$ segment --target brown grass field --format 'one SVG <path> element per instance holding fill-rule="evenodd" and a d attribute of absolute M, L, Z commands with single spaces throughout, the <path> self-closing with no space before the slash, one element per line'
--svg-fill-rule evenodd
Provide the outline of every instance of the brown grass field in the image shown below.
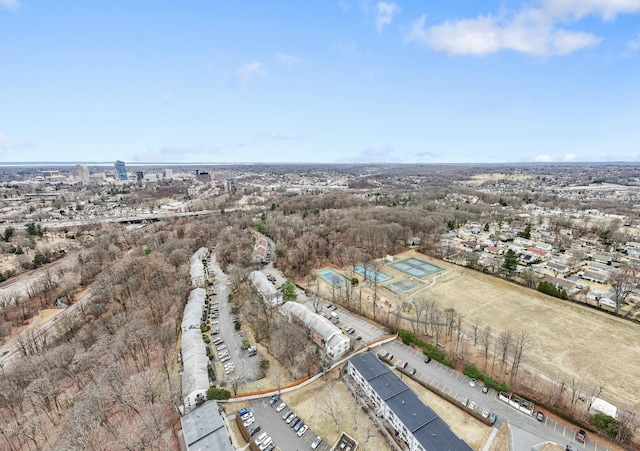
<path fill-rule="evenodd" d="M 515 332 L 525 329 L 529 330 L 531 338 L 523 355 L 523 367 L 529 368 L 551 378 L 569 380 L 574 377 L 584 384 L 601 385 L 605 387 L 600 397 L 618 406 L 632 409 L 637 412 L 640 408 L 640 361 L 638 352 L 640 348 L 640 326 L 585 307 L 556 299 L 498 278 L 436 260 L 412 252 L 410 253 L 447 269 L 431 287 L 416 295 L 416 299 L 432 300 L 443 309 L 452 307 L 464 315 L 464 330 L 471 336 L 471 325 L 477 320 L 481 329 L 488 325 L 492 328 L 494 340 L 501 331 L 509 329 Z"/>

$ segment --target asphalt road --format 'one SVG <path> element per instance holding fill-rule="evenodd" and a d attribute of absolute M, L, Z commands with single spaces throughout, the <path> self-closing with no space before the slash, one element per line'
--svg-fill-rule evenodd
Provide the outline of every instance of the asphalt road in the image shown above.
<path fill-rule="evenodd" d="M 235 325 L 231 320 L 232 315 L 228 300 L 230 289 L 228 276 L 222 272 L 215 259 L 215 254 L 212 253 L 208 266 L 209 273 L 215 277 L 216 284 L 212 286 L 217 295 L 212 297 L 213 302 L 217 301 L 219 312 L 219 318 L 215 319 L 219 323 L 211 325 L 212 329 L 216 327 L 220 328 L 220 333 L 211 337 L 222 337 L 230 358 L 226 363 L 232 362 L 235 367 L 233 372 L 226 374 L 223 363 L 219 361 L 217 348 L 212 341 L 211 345 L 216 355 L 216 376 L 218 380 L 224 380 L 231 382 L 237 378 L 239 384 L 245 384 L 259 379 L 262 375 L 259 365 L 261 359 L 259 354 L 249 358 L 248 352 L 242 349 L 242 341 L 245 336 L 243 332 L 235 330 Z"/>
<path fill-rule="evenodd" d="M 606 449 L 587 437 L 585 444 L 578 443 L 573 439 L 577 428 L 573 427 L 567 427 L 550 419 L 546 418 L 544 423 L 539 422 L 533 417 L 510 406 L 498 398 L 498 393 L 491 389 L 486 395 L 481 392 L 482 382 L 477 383 L 474 388 L 469 385 L 470 378 L 441 364 L 433 359 L 430 363 L 424 363 L 424 355 L 406 345 L 396 341 L 374 348 L 377 353 L 381 348 L 393 354 L 396 359 L 406 360 L 409 367 L 415 367 L 417 371 L 415 377 L 419 380 L 434 386 L 459 400 L 466 396 L 477 404 L 476 410 L 481 411 L 486 408 L 496 413 L 498 417 L 497 427 L 502 421 L 506 421 L 510 424 L 511 436 L 511 449 L 515 451 L 532 449 L 536 445 L 549 441 L 557 443 L 563 446 L 571 442 L 580 450 L 604 451 Z M 403 374 L 402 378 L 409 377 Z"/>

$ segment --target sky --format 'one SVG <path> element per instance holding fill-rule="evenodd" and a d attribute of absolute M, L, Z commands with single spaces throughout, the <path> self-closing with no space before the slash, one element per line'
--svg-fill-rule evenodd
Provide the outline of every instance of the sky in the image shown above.
<path fill-rule="evenodd" d="M 640 161 L 640 0 L 541 0 L 521 1 L 417 0 L 228 1 L 206 0 L 0 0 L 0 162 L 43 161 L 207 162 L 434 163 L 577 162 Z"/>

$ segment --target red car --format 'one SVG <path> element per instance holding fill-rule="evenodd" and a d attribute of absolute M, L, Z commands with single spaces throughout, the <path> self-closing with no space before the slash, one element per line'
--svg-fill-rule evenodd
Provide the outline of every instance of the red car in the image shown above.
<path fill-rule="evenodd" d="M 586 432 L 583 430 L 581 429 L 576 432 L 575 438 L 578 442 L 583 443 L 585 442 L 586 438 Z"/>

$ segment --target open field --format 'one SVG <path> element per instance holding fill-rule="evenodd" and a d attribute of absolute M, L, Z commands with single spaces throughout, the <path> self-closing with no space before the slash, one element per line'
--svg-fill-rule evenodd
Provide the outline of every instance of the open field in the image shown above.
<path fill-rule="evenodd" d="M 415 296 L 416 299 L 432 300 L 442 309 L 453 307 L 465 316 L 465 329 L 470 336 L 471 324 L 477 320 L 481 329 L 488 325 L 492 328 L 494 340 L 501 331 L 509 329 L 515 332 L 525 329 L 530 330 L 530 340 L 523 355 L 523 366 L 535 370 L 551 378 L 576 378 L 586 384 L 601 385 L 605 387 L 601 397 L 621 407 L 627 407 L 637 412 L 640 407 L 640 361 L 637 357 L 640 344 L 640 326 L 575 304 L 559 300 L 491 276 L 437 261 L 449 269 L 439 277 L 434 285 Z"/>

